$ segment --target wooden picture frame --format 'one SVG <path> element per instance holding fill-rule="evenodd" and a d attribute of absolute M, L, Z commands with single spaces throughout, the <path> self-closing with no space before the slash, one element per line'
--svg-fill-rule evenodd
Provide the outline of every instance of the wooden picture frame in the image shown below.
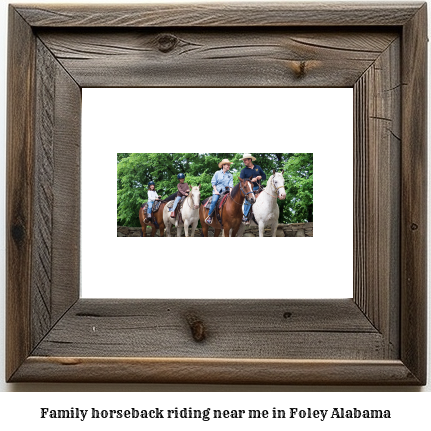
<path fill-rule="evenodd" d="M 407 385 L 426 384 L 426 278 L 427 204 L 426 71 L 427 22 L 426 3 L 400 3 L 313 3 L 161 5 L 11 5 L 9 11 L 7 154 L 7 302 L 6 379 L 10 382 L 48 381 L 59 382 L 124 382 Z M 80 145 L 81 87 L 124 87 L 168 86 L 279 87 L 352 87 L 354 91 L 354 299 L 328 300 L 93 300 L 80 298 Z M 170 113 L 168 105 L 165 113 L 168 126 Z"/>

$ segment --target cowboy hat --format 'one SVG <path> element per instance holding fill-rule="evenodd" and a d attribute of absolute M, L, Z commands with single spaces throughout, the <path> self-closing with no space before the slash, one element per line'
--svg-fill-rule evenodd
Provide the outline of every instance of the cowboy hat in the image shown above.
<path fill-rule="evenodd" d="M 249 159 L 253 159 L 251 160 L 254 161 L 257 159 L 250 154 L 245 154 L 242 156 L 244 157 L 239 160 Z"/>
<path fill-rule="evenodd" d="M 230 165 L 233 163 L 231 162 L 227 159 L 223 159 L 219 164 L 219 166 L 218 164 L 219 168 L 223 168 L 221 167 L 225 164 L 229 164 Z"/>

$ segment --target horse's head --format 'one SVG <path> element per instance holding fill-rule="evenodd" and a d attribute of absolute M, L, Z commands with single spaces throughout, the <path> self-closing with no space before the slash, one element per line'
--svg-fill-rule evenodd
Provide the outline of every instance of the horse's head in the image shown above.
<path fill-rule="evenodd" d="M 190 194 L 193 204 L 194 209 L 198 209 L 199 208 L 201 196 L 200 191 L 201 186 L 199 183 L 199 186 L 192 187 Z"/>
<path fill-rule="evenodd" d="M 253 184 L 250 180 L 252 178 L 244 180 L 241 178 L 239 178 L 240 182 L 240 188 L 246 199 L 251 203 L 255 203 L 256 199 L 253 190 Z"/>
<path fill-rule="evenodd" d="M 286 199 L 286 193 L 284 185 L 285 185 L 285 181 L 283 175 L 284 174 L 284 170 L 280 173 L 276 173 L 275 168 L 273 171 L 272 184 L 279 199 L 283 200 Z"/>

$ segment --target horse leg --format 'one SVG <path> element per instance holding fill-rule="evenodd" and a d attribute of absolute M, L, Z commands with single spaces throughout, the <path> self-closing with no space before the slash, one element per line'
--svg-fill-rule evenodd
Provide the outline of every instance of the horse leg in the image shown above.
<path fill-rule="evenodd" d="M 182 232 L 182 228 L 179 224 L 177 227 L 177 237 L 181 237 Z"/>
<path fill-rule="evenodd" d="M 243 230 L 241 234 L 239 232 L 241 228 L 241 226 L 243 226 L 241 222 L 240 226 L 232 229 L 232 237 L 241 237 L 243 233 Z"/>
<path fill-rule="evenodd" d="M 259 224 L 259 237 L 264 237 L 264 231 L 265 225 L 263 221 L 260 221 Z"/>
<path fill-rule="evenodd" d="M 192 225 L 191 237 L 194 237 L 196 228 L 198 223 L 197 219 Z"/>
<path fill-rule="evenodd" d="M 156 231 L 155 225 L 154 227 L 153 225 L 152 230 L 151 236 L 154 237 L 155 237 Z"/>
<path fill-rule="evenodd" d="M 205 222 L 205 210 L 203 210 L 201 214 L 200 212 L 200 218 L 202 229 L 202 234 L 204 237 L 208 237 L 208 226 Z M 202 214 L 202 218 L 201 216 Z"/>
<path fill-rule="evenodd" d="M 207 237 L 208 237 L 208 226 L 205 222 L 205 207 L 204 209 L 202 205 L 199 209 L 199 218 L 201 222 L 202 230 L 202 236 Z"/>
<path fill-rule="evenodd" d="M 189 224 L 188 220 L 184 220 L 184 225 L 185 237 L 188 237 L 189 236 L 188 227 L 189 229 Z"/>
<path fill-rule="evenodd" d="M 276 237 L 277 227 L 278 229 L 278 223 L 275 221 L 272 226 L 272 232 L 271 230 L 272 237 Z"/>
<path fill-rule="evenodd" d="M 160 237 L 164 237 L 164 230 L 165 228 L 163 224 L 159 224 L 160 236 Z"/>
<path fill-rule="evenodd" d="M 215 230 L 214 237 L 218 237 L 220 235 L 221 229 L 222 228 L 215 228 Z"/>
<path fill-rule="evenodd" d="M 240 223 L 239 229 L 238 227 L 237 229 L 234 236 L 236 235 L 238 237 L 243 237 L 245 229 L 245 225 L 244 227 L 243 223 Z"/>
<path fill-rule="evenodd" d="M 202 232 L 204 237 L 208 237 L 208 227 L 205 222 L 202 226 Z"/>

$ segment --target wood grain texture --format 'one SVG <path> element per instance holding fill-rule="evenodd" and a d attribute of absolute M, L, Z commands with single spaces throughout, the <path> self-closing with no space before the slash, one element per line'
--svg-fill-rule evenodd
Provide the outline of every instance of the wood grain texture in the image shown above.
<path fill-rule="evenodd" d="M 53 190 L 54 198 L 52 210 L 53 217 L 52 236 L 53 241 L 52 250 L 52 283 L 53 287 L 51 296 L 52 310 L 52 323 L 59 319 L 79 297 L 80 283 L 80 204 L 81 176 L 80 178 L 81 134 L 76 132 L 81 130 L 81 89 L 58 62 L 55 77 L 55 118 L 54 137 L 55 141 L 54 162 L 54 177 Z"/>
<path fill-rule="evenodd" d="M 17 10 L 32 27 L 174 27 L 186 27 L 261 26 L 375 26 L 402 26 L 413 17 L 421 3 L 412 2 L 396 3 L 338 2 L 329 3 L 311 2 L 298 3 L 278 2 L 261 4 L 245 3 L 218 3 L 214 2 L 186 5 L 164 4 L 154 5 L 47 5 L 16 5 Z"/>
<path fill-rule="evenodd" d="M 400 196 L 401 166 L 400 117 L 401 95 L 400 58 L 401 52 L 400 37 L 394 41 L 364 73 L 354 87 L 355 121 L 355 129 L 354 152 L 355 156 L 354 172 L 354 247 L 355 301 L 374 325 L 388 340 L 389 358 L 399 358 L 399 340 L 398 331 L 394 330 L 399 320 L 399 292 L 393 286 L 399 286 L 400 232 Z"/>
<path fill-rule="evenodd" d="M 41 41 L 37 39 L 36 78 L 36 101 L 34 181 L 34 244 L 32 258 L 32 346 L 37 345 L 56 321 L 79 298 L 79 244 L 80 184 L 79 174 L 80 156 L 80 135 L 75 133 L 80 127 L 80 89 Z"/>
<path fill-rule="evenodd" d="M 7 305 L 6 322 L 7 326 L 6 343 L 7 354 L 6 365 L 6 377 L 9 378 L 30 353 L 32 347 L 30 327 L 31 299 L 31 263 L 33 224 L 33 153 L 35 98 L 34 86 L 35 72 L 35 39 L 31 29 L 14 10 L 10 8 L 9 15 L 8 74 L 7 125 L 7 160 L 6 232 L 7 252 L 6 265 Z"/>
<path fill-rule="evenodd" d="M 402 96 L 402 167 L 403 180 L 401 187 L 401 233 L 402 237 L 401 252 L 401 358 L 412 371 L 422 382 L 426 382 L 426 363 L 427 339 L 426 326 L 420 323 L 426 321 L 427 281 L 427 141 L 427 101 L 425 96 L 427 92 L 427 11 L 425 3 L 415 16 L 403 29 Z"/>
<path fill-rule="evenodd" d="M 83 31 L 79 32 L 39 30 L 38 35 L 66 69 L 82 87 L 145 87 L 149 86 L 164 87 L 168 86 L 193 87 L 320 87 L 352 87 L 365 70 L 369 67 L 397 36 L 395 32 L 358 32 L 326 31 L 312 32 L 303 30 L 257 29 L 252 31 L 243 29 L 205 29 L 182 31 L 178 29 L 157 31 L 147 29 L 119 32 L 107 31 Z"/>
<path fill-rule="evenodd" d="M 106 382 L 108 375 L 110 382 L 119 383 L 127 382 L 164 383 L 186 383 L 231 384 L 314 385 L 418 385 L 418 380 L 400 360 L 373 361 L 369 360 L 258 360 L 187 358 L 136 358 L 40 357 L 29 357 L 14 377 L 16 381 L 56 382 Z"/>
<path fill-rule="evenodd" d="M 81 299 L 51 331 L 32 353 L 38 356 L 100 356 L 183 357 L 292 358 L 385 359 L 384 339 L 357 307 L 352 300 L 274 301 L 239 300 L 235 301 L 211 300 L 95 300 Z M 204 342 L 196 343 L 190 321 L 200 321 L 206 335 Z"/>
<path fill-rule="evenodd" d="M 51 315 L 52 265 L 52 243 L 53 217 L 52 210 L 54 198 L 53 194 L 54 172 L 54 131 L 55 113 L 53 108 L 55 101 L 55 90 L 56 60 L 41 42 L 36 40 L 37 46 L 36 69 L 36 86 L 37 92 L 35 113 L 36 117 L 35 126 L 35 151 L 34 200 L 34 251 L 32 257 L 32 301 L 33 305 L 32 314 L 32 345 L 35 346 L 42 339 L 52 326 Z"/>

